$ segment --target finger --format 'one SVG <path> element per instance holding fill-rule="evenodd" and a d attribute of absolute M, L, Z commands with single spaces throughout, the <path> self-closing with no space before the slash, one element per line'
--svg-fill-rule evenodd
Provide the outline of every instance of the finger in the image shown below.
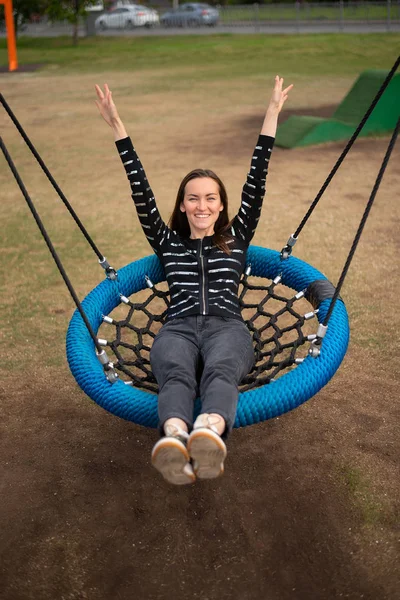
<path fill-rule="evenodd" d="M 108 84 L 105 83 L 104 86 L 105 92 L 106 94 L 107 95 L 105 96 L 109 98 L 111 94 Z"/>
<path fill-rule="evenodd" d="M 95 87 L 97 95 L 100 98 L 98 99 L 103 99 L 104 97 L 104 95 L 100 87 L 96 84 Z"/>
<path fill-rule="evenodd" d="M 287 94 L 294 86 L 294 84 L 289 85 L 287 88 L 284 89 L 282 93 L 285 94 Z"/>

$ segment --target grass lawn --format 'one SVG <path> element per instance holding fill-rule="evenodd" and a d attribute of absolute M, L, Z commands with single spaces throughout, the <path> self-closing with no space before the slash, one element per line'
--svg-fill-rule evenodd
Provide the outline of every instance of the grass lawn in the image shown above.
<path fill-rule="evenodd" d="M 20 64 L 43 63 L 45 68 L 28 75 L 6 74 L 2 75 L 2 92 L 28 126 L 28 132 L 41 142 L 40 149 L 45 159 L 51 157 L 50 166 L 56 170 L 56 179 L 65 177 L 66 186 L 86 179 L 84 158 L 91 141 L 89 123 L 98 123 L 92 102 L 92 83 L 108 79 L 131 125 L 151 139 L 155 129 L 160 128 L 173 143 L 185 132 L 174 129 L 186 123 L 187 131 L 195 131 L 192 119 L 201 115 L 210 123 L 220 123 L 255 113 L 262 115 L 266 86 L 277 71 L 296 84 L 291 108 L 317 107 L 323 104 L 337 104 L 348 90 L 355 76 L 365 68 L 391 68 L 400 40 L 400 34 L 374 34 L 366 35 L 236 36 L 232 35 L 165 38 L 93 38 L 81 40 L 78 47 L 73 47 L 70 38 L 20 39 L 18 51 Z M 32 223 L 25 219 L 21 223 L 22 202 L 8 174 L 4 171 L 5 185 L 3 230 L 4 250 L 19 266 L 26 261 L 29 251 L 43 255 L 43 272 L 48 284 L 58 286 L 58 276 Z M 18 308 L 14 302 L 7 302 L 8 319 L 7 332 L 14 331 L 13 344 L 25 335 L 15 321 L 17 312 L 31 318 L 28 337 L 35 338 L 42 325 L 33 315 L 40 313 L 48 299 L 44 292 L 37 296 L 33 308 L 28 300 L 33 288 L 41 289 L 42 281 L 33 279 L 29 292 L 16 282 L 14 289 L 28 301 Z M 66 258 L 73 266 L 80 255 L 82 242 L 78 230 L 68 227 L 68 221 L 59 219 L 60 206 L 45 204 L 44 209 L 54 228 L 55 241 L 65 249 Z M 36 164 L 24 155 L 23 167 L 36 185 L 42 185 Z M 53 125 L 60 134 L 59 151 L 54 155 L 54 141 L 48 131 L 54 132 Z M 89 225 L 94 215 L 87 207 L 94 206 L 92 201 L 87 201 L 85 210 Z M 92 225 L 98 235 L 103 218 L 98 218 Z M 79 204 L 82 187 L 81 183 L 75 199 Z M 129 231 L 121 231 L 122 238 L 130 239 Z M 78 271 L 88 273 L 87 268 L 81 265 Z M 84 133 L 83 141 L 77 145 L 80 133 Z M 16 145 L 17 157 L 24 149 Z M 109 151 L 101 148 L 100 155 L 106 156 Z M 8 198 L 18 198 L 10 207 Z M 77 174 L 72 182 L 70 176 L 71 170 Z M 89 279 L 96 282 L 96 275 L 91 273 Z M 11 127 L 7 120 L 5 137 Z M 99 192 L 103 198 L 107 184 Z M 118 185 L 125 183 L 117 176 Z M 74 242 L 69 248 L 66 239 Z M 250 119 L 249 128 L 255 128 Z M 143 254 L 146 246 L 142 239 Z"/>
<path fill-rule="evenodd" d="M 394 151 L 342 292 L 350 318 L 352 336 L 349 350 L 338 373 L 316 397 L 286 416 L 232 433 L 225 477 L 184 490 L 169 489 L 151 470 L 148 457 L 157 432 L 116 419 L 88 400 L 70 375 L 65 356 L 65 332 L 75 307 L 4 160 L 0 170 L 0 253 L 2 391 L 0 429 L 1 482 L 7 499 L 3 506 L 0 596 L 6 600 L 72 598 L 215 599 L 287 600 L 348 597 L 369 600 L 397 597 L 398 533 L 395 524 L 398 513 L 398 338 L 400 318 L 395 308 L 399 297 L 398 273 L 399 169 L 400 147 Z M 168 219 L 181 178 L 194 167 L 213 168 L 228 188 L 231 216 L 238 209 L 241 192 L 276 72 L 295 84 L 285 112 L 332 114 L 360 71 L 371 68 L 390 69 L 398 54 L 400 34 L 363 35 L 209 36 L 83 39 L 75 49 L 68 38 L 19 39 L 19 63 L 43 63 L 42 70 L 0 74 L 1 91 L 101 251 L 116 269 L 151 252 L 132 205 L 129 187 L 109 129 L 96 112 L 94 83 L 109 83 L 121 115 L 139 153 L 164 219 Z M 336 284 L 379 169 L 389 139 L 385 137 L 358 140 L 296 243 L 294 255 L 314 265 Z M 334 143 L 317 147 L 273 150 L 267 183 L 267 196 L 253 243 L 280 250 L 299 223 L 345 145 Z M 80 298 L 105 278 L 96 258 L 6 115 L 2 114 L 2 136 Z M 5 40 L 1 40 L 1 60 L 6 64 Z"/>
<path fill-rule="evenodd" d="M 191 80 L 232 79 L 248 74 L 254 76 L 276 71 L 284 72 L 289 75 L 313 76 L 324 75 L 353 75 L 365 68 L 390 68 L 397 54 L 400 43 L 400 33 L 344 35 L 339 34 L 323 35 L 255 35 L 237 36 L 233 34 L 198 36 L 119 38 L 94 37 L 80 40 L 78 47 L 73 47 L 70 38 L 20 38 L 18 45 L 18 57 L 20 64 L 40 63 L 53 73 L 94 73 L 106 70 L 135 72 L 139 70 L 156 68 L 165 70 L 165 88 L 170 69 L 189 68 L 192 74 L 185 72 L 185 76 Z M 7 65 L 7 56 L 3 51 L 0 64 Z M 0 43 L 0 48 L 7 48 L 4 38 Z"/>

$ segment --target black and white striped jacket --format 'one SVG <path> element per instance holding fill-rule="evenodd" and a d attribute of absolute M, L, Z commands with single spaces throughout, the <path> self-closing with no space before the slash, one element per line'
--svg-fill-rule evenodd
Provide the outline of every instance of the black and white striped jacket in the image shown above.
<path fill-rule="evenodd" d="M 192 315 L 210 315 L 242 319 L 238 298 L 238 285 L 245 266 L 246 252 L 257 226 L 265 193 L 265 181 L 268 170 L 268 164 L 275 138 L 260 135 L 252 157 L 250 171 L 243 187 L 241 205 L 238 213 L 233 220 L 231 230 L 233 239 L 230 245 L 232 254 L 228 255 L 213 245 L 212 236 L 207 236 L 202 239 L 181 238 L 178 234 L 167 227 L 160 215 L 151 189 L 149 185 L 143 168 L 129 137 L 115 142 L 128 177 L 141 226 L 150 244 L 162 263 L 171 294 L 171 304 L 168 310 L 167 319 Z"/>

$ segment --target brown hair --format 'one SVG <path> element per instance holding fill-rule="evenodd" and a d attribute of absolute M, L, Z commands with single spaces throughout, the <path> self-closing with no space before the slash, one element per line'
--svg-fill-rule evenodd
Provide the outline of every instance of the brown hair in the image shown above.
<path fill-rule="evenodd" d="M 176 232 L 182 237 L 190 238 L 190 227 L 186 213 L 180 210 L 181 203 L 183 203 L 186 185 L 190 181 L 197 178 L 209 178 L 213 180 L 218 184 L 220 196 L 223 208 L 214 226 L 214 233 L 212 237 L 212 241 L 219 249 L 228 254 L 231 253 L 228 243 L 233 238 L 229 231 L 230 223 L 228 213 L 228 199 L 226 189 L 220 178 L 212 171 L 208 169 L 195 169 L 188 173 L 183 179 L 178 190 L 175 205 L 168 224 L 171 229 Z"/>

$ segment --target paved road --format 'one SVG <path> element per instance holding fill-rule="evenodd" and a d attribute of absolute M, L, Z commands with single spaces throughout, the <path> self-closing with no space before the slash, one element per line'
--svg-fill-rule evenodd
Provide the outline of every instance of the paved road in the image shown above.
<path fill-rule="evenodd" d="M 161 35 L 165 36 L 178 35 L 203 35 L 228 33 L 245 34 L 252 34 L 256 33 L 272 35 L 277 34 L 288 34 L 299 33 L 303 34 L 314 33 L 363 33 L 400 32 L 400 21 L 393 22 L 389 25 L 385 22 L 368 23 L 344 22 L 341 26 L 339 22 L 323 23 L 300 24 L 288 21 L 279 23 L 259 23 L 258 25 L 241 23 L 233 25 L 220 25 L 212 27 L 173 28 L 155 27 L 151 29 L 139 28 L 131 31 L 123 30 L 110 30 L 98 33 L 101 37 L 112 36 L 125 36 L 129 37 Z M 20 36 L 45 37 L 56 37 L 62 35 L 71 35 L 71 28 L 63 25 L 45 25 L 37 24 L 28 26 Z M 85 29 L 81 28 L 80 36 L 85 36 Z M 5 33 L 1 32 L 0 37 L 4 37 Z"/>
<path fill-rule="evenodd" d="M 295 22 L 277 24 L 261 24 L 257 26 L 243 24 L 227 25 L 212 27 L 176 28 L 167 28 L 159 27 L 151 29 L 146 29 L 142 28 L 127 32 L 115 31 L 107 31 L 98 34 L 102 36 L 123 35 L 131 36 L 166 35 L 188 35 L 193 34 L 198 35 L 221 34 L 225 33 L 248 34 L 260 33 L 261 34 L 326 33 L 359 33 L 396 32 L 400 32 L 400 23 L 391 24 L 390 30 L 386 23 L 368 24 L 346 24 L 341 28 L 337 23 L 325 24 L 303 24 L 299 27 Z"/>

